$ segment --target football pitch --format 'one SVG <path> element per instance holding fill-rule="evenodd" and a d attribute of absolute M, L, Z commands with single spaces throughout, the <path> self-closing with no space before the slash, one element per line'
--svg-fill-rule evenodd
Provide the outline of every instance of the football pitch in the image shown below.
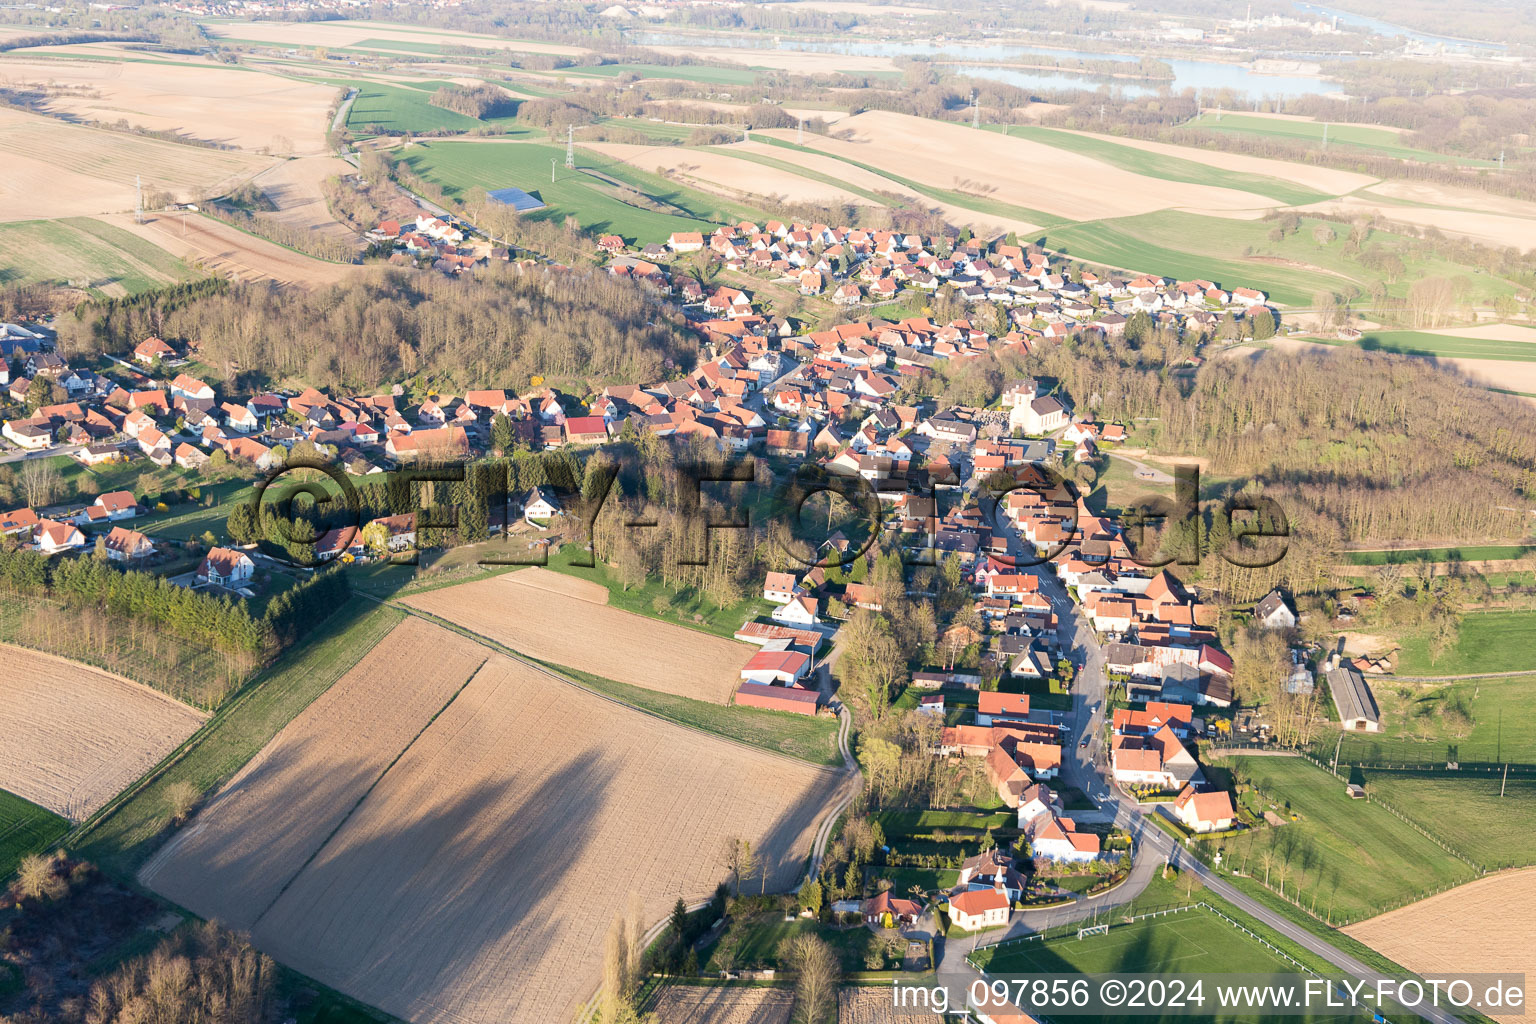
<path fill-rule="evenodd" d="M 1109 932 L 1078 938 L 1070 935 L 1041 942 L 1022 942 L 979 953 L 976 960 L 990 977 L 1023 974 L 1161 974 L 1188 978 L 1198 975 L 1241 974 L 1291 974 L 1303 971 L 1214 913 L 1204 909 L 1193 909 L 1110 928 Z M 1168 1016 L 1168 1021 L 1214 1020 L 1256 1022 L 1306 1021 L 1312 1024 L 1339 1024 L 1370 1019 L 1368 1014 L 1320 1014 L 1280 1017 L 1257 1012 L 1244 1013 L 1213 1006 L 1214 992 L 1204 992 L 1209 1014 Z M 1161 1019 L 1155 1015 L 1142 1019 L 1145 1024 Z"/>

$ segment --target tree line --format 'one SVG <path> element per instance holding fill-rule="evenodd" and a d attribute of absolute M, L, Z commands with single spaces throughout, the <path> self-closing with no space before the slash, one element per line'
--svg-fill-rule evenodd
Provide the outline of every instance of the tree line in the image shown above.
<path fill-rule="evenodd" d="M 473 86 L 447 85 L 435 91 L 429 100 L 430 104 L 467 116 L 479 119 L 509 114 L 517 110 L 518 102 L 505 91 L 488 83 L 481 83 Z"/>
<path fill-rule="evenodd" d="M 643 288 L 600 271 L 495 264 L 459 278 L 381 268 L 321 290 L 283 290 L 265 283 L 231 285 L 191 297 L 183 291 L 145 293 L 132 302 L 89 303 L 58 323 L 60 347 L 72 354 L 124 352 L 151 333 L 181 345 L 197 341 L 202 361 L 227 370 L 255 368 L 271 379 L 298 378 L 320 387 L 367 388 L 423 372 L 461 386 L 525 388 L 531 375 L 652 382 L 693 367 L 698 355 L 697 340 L 676 322 L 678 315 Z"/>

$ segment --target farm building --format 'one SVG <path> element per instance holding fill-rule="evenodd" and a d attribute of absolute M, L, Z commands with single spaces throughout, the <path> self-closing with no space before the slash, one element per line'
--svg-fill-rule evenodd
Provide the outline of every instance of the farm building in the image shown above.
<path fill-rule="evenodd" d="M 1342 726 L 1347 731 L 1380 732 L 1382 728 L 1380 713 L 1371 690 L 1361 674 L 1353 667 L 1341 665 L 1328 671 L 1327 678 Z"/>
<path fill-rule="evenodd" d="M 526 212 L 545 208 L 546 205 L 537 195 L 515 187 L 507 187 L 487 192 L 487 198 L 496 203 L 511 206 L 519 212 Z"/>
<path fill-rule="evenodd" d="M 773 686 L 745 682 L 738 687 L 733 699 L 737 705 L 809 715 L 815 715 L 819 702 L 819 691 L 790 687 Z"/>

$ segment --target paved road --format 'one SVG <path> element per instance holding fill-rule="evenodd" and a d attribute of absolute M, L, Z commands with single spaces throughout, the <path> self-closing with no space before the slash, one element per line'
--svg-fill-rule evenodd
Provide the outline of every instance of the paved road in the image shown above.
<path fill-rule="evenodd" d="M 48 458 L 59 455 L 71 455 L 83 449 L 83 445 L 56 445 L 45 449 L 29 450 L 20 450 L 0 455 L 0 464 L 4 464 Z"/>
<path fill-rule="evenodd" d="M 1073 714 L 1064 739 L 1062 779 L 1090 796 L 1105 811 L 1113 809 L 1114 820 L 1132 834 L 1135 850 L 1132 870 L 1126 882 L 1097 900 L 1080 899 L 1068 907 L 1016 912 L 1006 932 L 935 941 L 936 974 L 955 992 L 963 992 L 978 975 L 963 959 L 981 941 L 989 942 L 1035 933 L 1051 927 L 1085 919 L 1127 904 L 1141 894 L 1164 863 L 1195 872 L 1207 889 L 1351 977 L 1373 985 L 1384 976 L 1276 912 L 1250 898 L 1179 847 L 1171 836 L 1149 821 L 1136 804 L 1108 783 L 1102 724 L 1107 686 L 1102 650 L 1088 622 L 1067 595 L 1065 587 L 1046 566 L 1029 570 L 1039 579 L 1041 592 L 1051 601 L 1058 618 L 1058 640 L 1062 649 L 1079 667 L 1073 695 Z M 1458 1017 L 1434 1007 L 1420 1007 L 1414 1012 L 1433 1024 L 1462 1024 Z M 1077 745 L 1086 730 L 1092 738 L 1086 748 Z M 1001 527 L 1014 540 L 1010 526 L 994 522 L 994 528 Z"/>
<path fill-rule="evenodd" d="M 340 106 L 333 120 L 331 127 L 332 132 L 338 131 L 345 123 L 351 108 L 359 94 L 359 89 L 351 88 Z"/>

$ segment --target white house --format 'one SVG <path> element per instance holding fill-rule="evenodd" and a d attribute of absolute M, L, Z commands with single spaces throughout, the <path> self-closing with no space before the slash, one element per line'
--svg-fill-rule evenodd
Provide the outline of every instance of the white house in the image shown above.
<path fill-rule="evenodd" d="M 44 520 L 39 525 L 35 533 L 36 549 L 48 555 L 70 550 L 77 550 L 85 546 L 84 534 L 72 524 Z"/>
<path fill-rule="evenodd" d="M 1009 412 L 1009 424 L 1011 429 L 1018 430 L 1029 435 L 1040 435 L 1049 433 L 1067 424 L 1067 410 L 1059 400 L 1051 396 L 1042 396 L 1027 402 L 1021 402 L 1013 406 Z"/>
<path fill-rule="evenodd" d="M 1149 785 L 1168 790 L 1176 790 L 1188 783 L 1199 769 L 1197 763 L 1168 726 L 1164 726 L 1151 736 L 1118 735 L 1114 738 L 1112 752 L 1113 775 L 1115 782 L 1124 785 L 1144 786 Z"/>
<path fill-rule="evenodd" d="M 782 606 L 792 600 L 798 591 L 798 585 L 794 574 L 787 572 L 768 572 L 766 578 L 763 594 L 763 599 Z"/>
<path fill-rule="evenodd" d="M 817 612 L 819 606 L 815 597 L 805 594 L 799 594 L 786 603 L 775 608 L 770 617 L 775 621 L 792 625 L 815 625 L 819 623 Z"/>
<path fill-rule="evenodd" d="M 1293 629 L 1297 624 L 1296 616 L 1289 606 L 1282 592 L 1278 590 L 1273 590 L 1256 604 L 1253 614 L 1255 620 L 1265 628 L 1283 631 Z"/>
<path fill-rule="evenodd" d="M 1098 834 L 1078 832 L 1072 819 L 1051 813 L 1035 819 L 1031 833 L 1031 849 L 1035 855 L 1058 861 L 1077 863 L 1085 863 L 1097 859 L 1100 853 L 1100 840 Z"/>
<path fill-rule="evenodd" d="M 561 513 L 561 507 L 553 491 L 546 487 L 536 487 L 529 492 L 524 503 L 524 519 L 530 522 L 537 519 L 547 520 Z"/>
<path fill-rule="evenodd" d="M 950 898 L 950 917 L 955 926 L 967 931 L 974 931 L 985 928 L 1003 926 L 1008 922 L 1010 903 L 1006 894 L 995 889 L 983 889 L 960 893 Z"/>
<path fill-rule="evenodd" d="M 1229 794 L 1224 791 L 1197 793 L 1193 785 L 1186 785 L 1172 805 L 1175 817 L 1187 827 L 1196 832 L 1222 831 L 1231 827 L 1235 816 L 1235 811 Z"/>
<path fill-rule="evenodd" d="M 200 380 L 183 373 L 176 376 L 172 381 L 169 389 L 172 395 L 179 396 L 190 399 L 213 400 L 214 392 L 211 386 Z"/>
<path fill-rule="evenodd" d="M 217 547 L 210 549 L 197 571 L 196 576 L 199 581 L 226 587 L 234 587 L 250 579 L 254 572 L 254 564 L 251 558 L 243 552 L 228 548 Z"/>

